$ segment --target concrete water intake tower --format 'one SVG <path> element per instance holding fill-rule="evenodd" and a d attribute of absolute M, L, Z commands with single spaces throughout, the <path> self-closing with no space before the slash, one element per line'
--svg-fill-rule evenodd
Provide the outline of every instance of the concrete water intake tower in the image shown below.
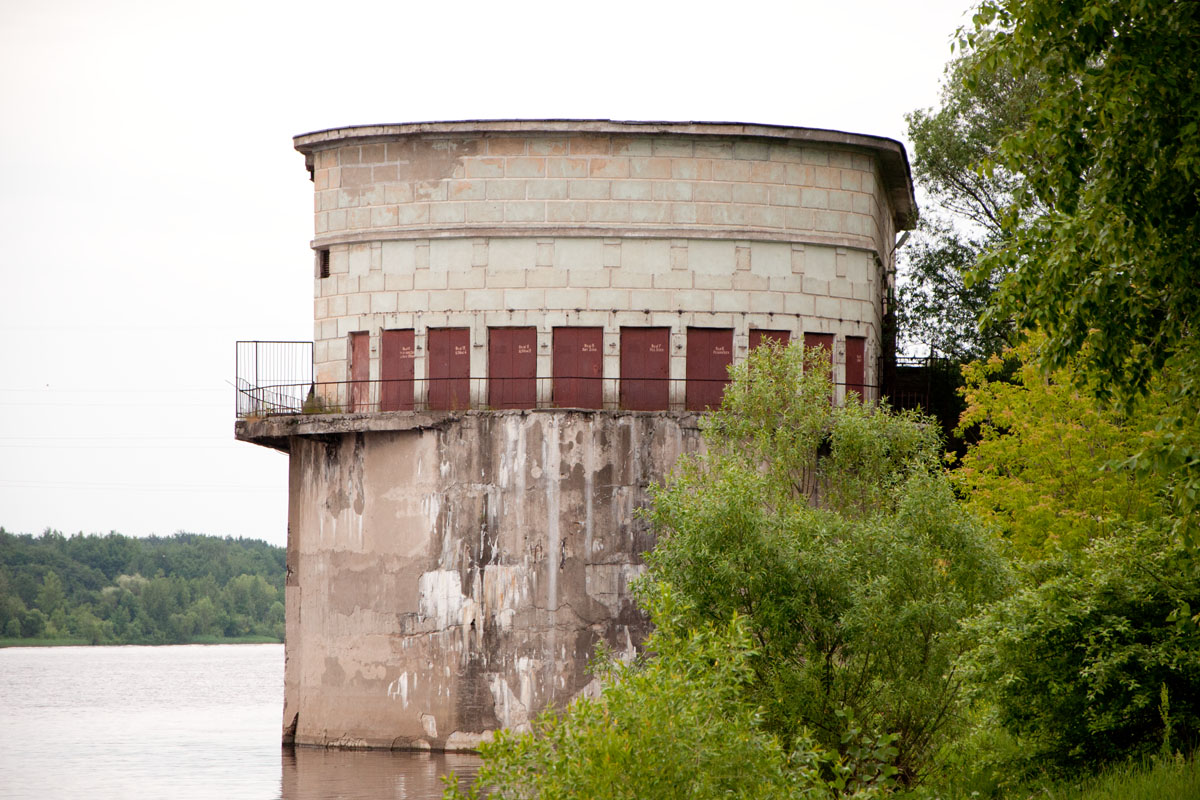
<path fill-rule="evenodd" d="M 635 648 L 647 629 L 627 589 L 653 539 L 636 513 L 650 483 L 665 478 L 679 454 L 698 447 L 697 415 L 720 401 L 728 367 L 764 339 L 803 340 L 831 351 L 838 395 L 877 396 L 895 236 L 916 218 L 905 149 L 891 139 L 825 130 L 762 125 L 549 120 L 431 123 L 339 128 L 295 137 L 315 187 L 314 341 L 238 343 L 238 439 L 286 451 L 290 458 L 284 735 L 297 743 L 357 747 L 466 749 L 500 726 L 520 726 L 547 706 L 561 706 L 589 686 L 587 663 L 599 641 L 618 651 Z"/>

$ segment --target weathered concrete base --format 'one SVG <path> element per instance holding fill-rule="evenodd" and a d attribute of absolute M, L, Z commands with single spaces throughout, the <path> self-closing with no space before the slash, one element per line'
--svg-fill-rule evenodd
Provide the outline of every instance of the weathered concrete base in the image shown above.
<path fill-rule="evenodd" d="M 632 652 L 647 633 L 647 622 L 630 596 L 629 582 L 643 571 L 641 555 L 653 545 L 646 523 L 637 516 L 650 483 L 663 480 L 680 454 L 700 447 L 695 416 L 669 413 L 553 411 L 477 412 L 426 419 L 399 415 L 393 430 L 355 428 L 344 418 L 307 419 L 305 432 L 289 431 L 290 483 L 284 731 L 297 743 L 340 747 L 451 750 L 472 749 L 499 727 L 521 728 L 547 706 L 561 707 L 590 686 L 588 663 L 599 642 L 616 651 Z M 285 422 L 258 429 L 240 427 L 238 437 L 278 447 Z"/>

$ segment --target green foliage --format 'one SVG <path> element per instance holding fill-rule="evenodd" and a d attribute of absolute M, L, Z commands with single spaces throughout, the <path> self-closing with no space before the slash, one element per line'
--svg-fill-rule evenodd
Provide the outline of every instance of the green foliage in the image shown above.
<path fill-rule="evenodd" d="M 41 609 L 44 613 L 52 615 L 65 604 L 65 596 L 62 581 L 54 571 L 50 570 L 43 575 L 42 586 L 39 590 L 36 600 L 37 607 Z"/>
<path fill-rule="evenodd" d="M 1042 339 L 1035 337 L 999 356 L 964 367 L 966 409 L 960 421 L 960 434 L 972 431 L 976 439 L 951 477 L 971 511 L 994 524 L 1013 546 L 1014 555 L 1030 562 L 1063 548 L 1078 549 L 1094 538 L 1108 535 L 1132 522 L 1154 522 L 1165 512 L 1161 497 L 1167 482 L 1155 473 L 1130 470 L 1126 464 L 1152 442 L 1167 399 L 1156 390 L 1130 410 L 1102 403 L 1078 389 L 1068 369 L 1046 374 L 1037 362 L 1036 350 Z"/>
<path fill-rule="evenodd" d="M 1046 340 L 1036 335 L 1019 347 L 965 369 L 968 408 L 961 422 L 979 435 L 953 477 L 971 510 L 992 522 L 1012 545 L 1012 552 L 1027 564 L 1024 590 L 988 611 L 975 627 L 983 644 L 972 657 L 972 674 L 983 702 L 994 705 L 998 723 L 1020 743 L 1026 768 L 1076 771 L 1161 749 L 1165 740 L 1195 742 L 1200 729 L 1200 632 L 1193 624 L 1169 625 L 1169 614 L 1186 621 L 1200 592 L 1200 578 L 1188 553 L 1168 537 L 1164 499 L 1173 479 L 1163 471 L 1129 469 L 1139 453 L 1155 450 L 1161 420 L 1174 398 L 1160 377 L 1135 404 L 1117 405 L 1099 400 L 1078 388 L 1073 367 L 1087 359 L 1087 349 L 1063 369 L 1045 372 L 1036 355 Z"/>
<path fill-rule="evenodd" d="M 971 672 L 984 698 L 996 705 L 1002 724 L 1017 735 L 1034 763 L 1072 771 L 1159 750 L 1168 723 L 1175 741 L 1195 742 L 1200 735 L 1200 630 L 1190 623 L 1166 624 L 1165 620 L 1200 597 L 1200 573 L 1193 569 L 1187 553 L 1160 527 L 1135 528 L 1124 535 L 1097 540 L 1079 553 L 1067 553 L 1036 565 L 1028 586 L 984 614 L 974 625 L 981 644 L 971 657 Z M 1169 719 L 1163 714 L 1163 686 L 1169 698 Z"/>
<path fill-rule="evenodd" d="M 981 326 L 979 321 L 995 292 L 995 281 L 975 281 L 968 283 L 964 276 L 972 270 L 985 244 L 956 229 L 954 223 L 929 214 L 921 218 L 912 239 L 902 250 L 896 303 L 898 335 L 902 348 L 918 351 L 927 347 L 932 353 L 959 360 L 983 357 L 1000 350 L 1010 333 L 1010 325 Z"/>
<path fill-rule="evenodd" d="M 1162 0 L 1090 0 L 1066 4 L 1053 0 L 1002 0 L 982 4 L 977 20 L 989 33 L 969 39 L 981 66 L 1036 71 L 1045 76 L 1028 124 L 1003 144 L 998 163 L 1023 173 L 1031 190 L 1017 201 L 1041 204 L 1045 211 L 1029 224 L 1014 228 L 1015 220 L 1005 220 L 1015 239 L 991 258 L 1014 267 L 1002 295 L 1004 313 L 1016 314 L 1021 324 L 1036 324 L 1049 333 L 1046 353 L 1052 364 L 1062 366 L 1089 341 L 1086 365 L 1120 389 L 1145 389 L 1152 373 L 1180 355 L 1195 359 L 1198 334 L 1191 323 L 1200 295 L 1194 278 L 1200 267 L 1194 244 L 1200 231 L 1200 128 L 1190 112 L 1200 105 L 1200 17 L 1191 3 Z"/>
<path fill-rule="evenodd" d="M 1187 757 L 1177 754 L 1168 758 L 1158 758 L 1119 763 L 1094 774 L 1054 780 L 1045 776 L 1020 782 L 1011 782 L 1004 788 L 981 790 L 962 786 L 930 787 L 905 795 L 903 800 L 981 800 L 987 798 L 1010 800 L 1193 800 L 1200 796 L 1200 763 L 1194 755 Z"/>
<path fill-rule="evenodd" d="M 979 263 L 981 275 L 1005 274 L 991 316 L 1046 333 L 1041 360 L 1051 368 L 1065 368 L 1077 357 L 1081 379 L 1097 396 L 1129 399 L 1149 391 L 1157 375 L 1171 373 L 1169 411 L 1158 441 L 1138 463 L 1173 479 L 1169 490 L 1178 532 L 1191 537 L 1200 505 L 1200 332 L 1194 315 L 1200 306 L 1200 249 L 1200 126 L 1193 111 L 1200 106 L 1200 19 L 1195 3 L 1166 0 L 986 0 L 977 12 L 975 30 L 964 39 L 981 70 L 1004 69 L 1043 76 L 1025 127 L 1005 139 L 996 157 L 997 166 L 1023 174 L 1028 189 L 1018 194 L 1003 219 L 1005 239 Z"/>
<path fill-rule="evenodd" d="M 971 282 L 963 278 L 974 269 L 979 254 L 1004 238 L 1003 213 L 1024 186 L 1020 173 L 999 168 L 983 171 L 983 165 L 993 161 L 1004 135 L 1025 125 L 1029 109 L 1039 95 L 1037 72 L 1014 72 L 1002 64 L 983 65 L 977 55 L 966 53 L 948 64 L 938 109 L 918 110 L 907 116 L 915 180 L 929 197 L 912 242 L 902 252 L 898 305 L 898 323 L 901 341 L 911 345 L 925 345 L 954 359 L 981 358 L 999 351 L 1012 330 L 1005 319 L 994 319 L 988 324 L 980 324 L 980 319 L 1003 273 L 989 273 Z M 966 75 L 975 74 L 975 80 L 968 87 Z"/>
<path fill-rule="evenodd" d="M 283 639 L 283 604 L 284 550 L 259 541 L 211 537 L 181 533 L 173 537 L 136 539 L 115 534 L 66 537 L 50 530 L 41 536 L 15 535 L 0 529 L 0 629 L 6 638 L 25 640 L 48 638 L 82 640 L 92 644 L 125 643 L 155 644 L 249 636 Z"/>
<path fill-rule="evenodd" d="M 651 655 L 629 663 L 603 657 L 595 667 L 603 687 L 598 698 L 578 698 L 562 716 L 551 711 L 536 720 L 530 732 L 501 731 L 480 749 L 485 762 L 469 795 L 462 794 L 451 777 L 444 798 L 480 797 L 486 785 L 489 797 L 500 800 L 602 798 L 606 800 L 675 800 L 679 798 L 794 798 L 873 797 L 887 774 L 888 742 L 854 742 L 860 765 L 826 758 L 802 737 L 792 749 L 763 728 L 761 716 L 743 689 L 754 678 L 751 663 L 755 653 L 746 619 L 734 616 L 725 624 L 688 628 L 682 622 L 689 615 L 667 588 L 660 585 L 644 599 L 657 628 L 645 644 Z M 855 783 L 849 772 L 868 777 Z"/>
<path fill-rule="evenodd" d="M 1006 589 L 1006 571 L 991 542 L 959 507 L 939 464 L 940 442 L 934 425 L 919 417 L 851 403 L 842 408 L 831 406 L 827 367 L 818 350 L 759 348 L 736 368 L 722 408 L 705 422 L 706 455 L 683 460 L 672 484 L 656 493 L 652 516 L 660 541 L 648 558 L 651 580 L 673 587 L 687 603 L 679 631 L 745 617 L 755 645 L 746 693 L 763 710 L 766 728 L 786 740 L 809 729 L 824 748 L 841 752 L 851 717 L 872 737 L 895 734 L 894 765 L 907 783 L 916 782 L 928 768 L 930 755 L 959 718 L 961 686 L 953 661 L 968 646 L 959 622 Z"/>
<path fill-rule="evenodd" d="M 894 489 L 910 471 L 936 471 L 942 446 L 934 427 L 912 413 L 892 414 L 852 402 L 838 408 L 833 405 L 828 355 L 822 348 L 783 347 L 773 341 L 755 349 L 746 360 L 731 368 L 731 384 L 727 387 L 721 407 L 702 420 L 705 441 L 710 457 L 681 460 L 681 469 L 691 474 L 708 469 L 709 459 L 721 465 L 763 474 L 764 507 L 777 511 L 815 505 L 849 516 L 860 516 L 883 507 L 894 508 L 898 498 Z"/>
<path fill-rule="evenodd" d="M 1172 758 L 1120 764 L 1084 780 L 1063 785 L 1039 787 L 1037 793 L 1030 791 L 1027 796 L 1041 800 L 1192 800 L 1200 796 L 1200 764 L 1194 756 L 1187 758 L 1180 755 Z"/>

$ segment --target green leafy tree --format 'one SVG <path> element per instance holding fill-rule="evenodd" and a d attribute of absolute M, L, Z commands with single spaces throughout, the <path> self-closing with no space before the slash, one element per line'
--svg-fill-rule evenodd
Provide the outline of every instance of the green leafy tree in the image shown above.
<path fill-rule="evenodd" d="M 1154 753 L 1161 747 L 1169 720 L 1172 742 L 1195 742 L 1200 734 L 1200 630 L 1192 624 L 1164 624 L 1164 620 L 1200 598 L 1200 572 L 1190 568 L 1189 555 L 1164 527 L 1133 527 L 1124 535 L 1099 539 L 1079 553 L 1065 553 L 1038 565 L 1029 586 L 995 606 L 974 623 L 981 646 L 971 655 L 969 671 L 982 697 L 997 708 L 1000 722 L 1018 738 L 1030 765 L 1071 771 L 1094 770 L 1096 765 Z M 1163 713 L 1163 692 L 1169 702 L 1169 716 Z"/>
<path fill-rule="evenodd" d="M 962 361 L 986 356 L 1001 349 L 1010 331 L 1007 325 L 981 326 L 979 321 L 995 292 L 995 281 L 977 281 L 968 283 L 965 276 L 973 269 L 984 243 L 957 229 L 952 221 L 929 214 L 921 217 L 912 240 L 903 249 L 900 257 L 896 319 L 900 347 L 911 352 L 926 350 L 931 354 Z"/>
<path fill-rule="evenodd" d="M 220 635 L 224 628 L 225 623 L 223 612 L 216 605 L 211 597 L 204 595 L 194 602 L 188 612 L 195 618 L 196 632 L 203 636 Z"/>
<path fill-rule="evenodd" d="M 1170 489 L 1177 529 L 1191 539 L 1200 502 L 1200 330 L 1195 321 L 1200 303 L 1200 249 L 1200 126 L 1194 112 L 1200 105 L 1200 18 L 1195 3 L 1172 0 L 986 0 L 977 11 L 975 29 L 964 38 L 976 66 L 975 86 L 992 70 L 1040 75 L 1039 91 L 1025 125 L 1002 141 L 994 164 L 1022 175 L 1025 187 L 1001 217 L 1005 235 L 979 264 L 980 276 L 1005 275 L 990 316 L 1046 333 L 1041 359 L 1049 368 L 1065 368 L 1076 358 L 1081 381 L 1097 396 L 1130 399 L 1148 391 L 1156 376 L 1170 372 L 1171 412 L 1163 422 L 1158 443 L 1143 454 L 1142 465 L 1172 478 Z"/>
<path fill-rule="evenodd" d="M 276 599 L 271 605 L 267 613 L 264 631 L 267 635 L 275 636 L 281 639 L 284 637 L 285 629 L 285 605 Z"/>
<path fill-rule="evenodd" d="M 90 609 L 81 606 L 74 609 L 67 622 L 68 628 L 71 634 L 82 638 L 92 645 L 104 644 L 113 640 L 113 625 L 97 617 Z"/>
<path fill-rule="evenodd" d="M 785 740 L 810 730 L 824 749 L 840 752 L 854 723 L 870 736 L 895 735 L 893 764 L 904 783 L 916 783 L 929 768 L 932 754 L 959 720 L 963 685 L 953 663 L 969 644 L 959 623 L 1005 590 L 1006 570 L 991 541 L 958 505 L 939 463 L 940 441 L 935 426 L 923 418 L 855 404 L 831 406 L 827 361 L 821 351 L 760 347 L 735 369 L 721 409 L 703 422 L 707 453 L 683 460 L 671 485 L 655 493 L 652 517 L 660 542 L 648 557 L 650 580 L 673 587 L 688 608 L 675 634 L 743 616 L 755 643 L 746 695 L 763 710 L 765 727 Z"/>
<path fill-rule="evenodd" d="M 36 606 L 49 616 L 53 615 L 65 606 L 66 596 L 62 581 L 52 569 L 44 575 L 41 587 L 38 592 Z"/>
<path fill-rule="evenodd" d="M 184 643 L 190 640 L 197 632 L 197 620 L 194 614 L 189 612 L 171 614 L 167 625 L 166 632 L 168 640 L 174 643 Z"/>
<path fill-rule="evenodd" d="M 159 576 L 147 582 L 141 589 L 140 596 L 141 605 L 145 612 L 156 628 L 165 631 L 168 627 L 170 616 L 180 610 L 177 600 L 177 595 L 172 589 L 170 580 L 164 576 Z"/>
<path fill-rule="evenodd" d="M 69 617 L 66 605 L 60 605 L 53 613 L 49 615 L 44 633 L 48 638 L 56 638 L 71 635 L 71 630 Z"/>
<path fill-rule="evenodd" d="M 1023 590 L 989 609 L 974 626 L 981 645 L 967 660 L 980 700 L 1018 742 L 1028 768 L 1082 771 L 1098 764 L 1149 754 L 1165 740 L 1167 719 L 1175 726 L 1174 741 L 1193 741 L 1200 730 L 1200 655 L 1196 625 L 1170 625 L 1169 615 L 1186 620 L 1200 593 L 1200 578 L 1180 542 L 1170 538 L 1164 496 L 1171 476 L 1129 468 L 1137 453 L 1156 447 L 1160 421 L 1173 397 L 1160 376 L 1137 402 L 1123 405 L 1103 401 L 1080 389 L 1072 370 L 1087 354 L 1071 360 L 1066 368 L 1047 372 L 1036 358 L 1045 338 L 1035 335 L 1018 347 L 965 369 L 968 408 L 961 421 L 978 435 L 952 477 L 970 509 L 993 523 L 1025 563 Z M 1163 686 L 1170 700 L 1170 716 L 1159 712 Z"/>
<path fill-rule="evenodd" d="M 908 346 L 923 345 L 958 360 L 978 358 L 998 352 L 1012 331 L 1006 319 L 993 319 L 988 325 L 979 322 L 1003 273 L 991 273 L 972 281 L 965 280 L 974 270 L 979 255 L 1005 238 L 1004 213 L 1023 186 L 1021 173 L 1000 168 L 983 169 L 993 161 L 1003 136 L 1025 125 L 1029 110 L 1039 94 L 1037 73 L 1012 71 L 1002 64 L 983 65 L 976 54 L 964 54 L 948 63 L 938 108 L 912 112 L 907 118 L 914 177 L 928 199 L 912 242 L 901 253 L 898 312 L 899 339 Z M 968 86 L 967 75 L 976 75 Z"/>
<path fill-rule="evenodd" d="M 884 763 L 890 753 L 886 742 L 860 754 L 874 769 L 855 769 L 841 760 L 830 765 L 831 779 L 822 778 L 822 755 L 809 740 L 800 738 L 792 748 L 764 729 L 759 711 L 747 698 L 745 686 L 754 679 L 752 637 L 745 619 L 735 616 L 723 624 L 689 628 L 684 620 L 690 616 L 666 587 L 659 585 L 645 603 L 658 627 L 645 644 L 650 654 L 628 663 L 602 656 L 596 673 L 603 686 L 598 697 L 577 699 L 562 715 L 547 711 L 526 733 L 502 731 L 480 748 L 484 763 L 468 796 L 451 783 L 444 796 L 450 800 L 486 796 L 500 800 L 585 800 L 676 800 L 680 798 L 794 798 L 873 797 L 889 773 Z M 852 771 L 872 776 L 857 783 L 847 777 Z"/>
<path fill-rule="evenodd" d="M 21 623 L 22 636 L 26 638 L 36 638 L 41 636 L 46 630 L 48 621 L 46 615 L 36 608 L 27 610 L 22 616 Z"/>
<path fill-rule="evenodd" d="M 1161 518 L 1165 511 L 1161 498 L 1167 482 L 1159 475 L 1129 469 L 1129 461 L 1155 439 L 1157 422 L 1165 412 L 1166 397 L 1158 389 L 1130 409 L 1099 401 L 1078 388 L 1069 369 L 1046 373 L 1037 362 L 1036 350 L 1043 339 L 1034 337 L 1019 346 L 964 368 L 966 408 L 960 422 L 960 433 L 972 432 L 974 441 L 951 477 L 971 511 L 994 524 L 1022 560 L 1033 561 L 1061 549 L 1078 550 L 1094 539 L 1127 529 L 1131 522 L 1151 523 Z"/>

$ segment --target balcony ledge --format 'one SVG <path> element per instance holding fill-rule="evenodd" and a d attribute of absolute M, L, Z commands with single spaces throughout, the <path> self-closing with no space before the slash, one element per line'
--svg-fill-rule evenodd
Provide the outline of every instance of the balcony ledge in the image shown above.
<path fill-rule="evenodd" d="M 290 438 L 296 436 L 316 438 L 335 437 L 349 433 L 376 432 L 392 432 L 442 429 L 460 419 L 471 416 L 522 416 L 534 414 L 565 414 L 623 416 L 655 416 L 678 420 L 682 428 L 698 428 L 701 414 L 693 411 L 647 411 L 552 408 L 539 408 L 523 410 L 413 411 L 354 413 L 275 415 L 260 418 L 250 417 L 236 420 L 234 438 L 283 452 L 290 452 Z"/>

